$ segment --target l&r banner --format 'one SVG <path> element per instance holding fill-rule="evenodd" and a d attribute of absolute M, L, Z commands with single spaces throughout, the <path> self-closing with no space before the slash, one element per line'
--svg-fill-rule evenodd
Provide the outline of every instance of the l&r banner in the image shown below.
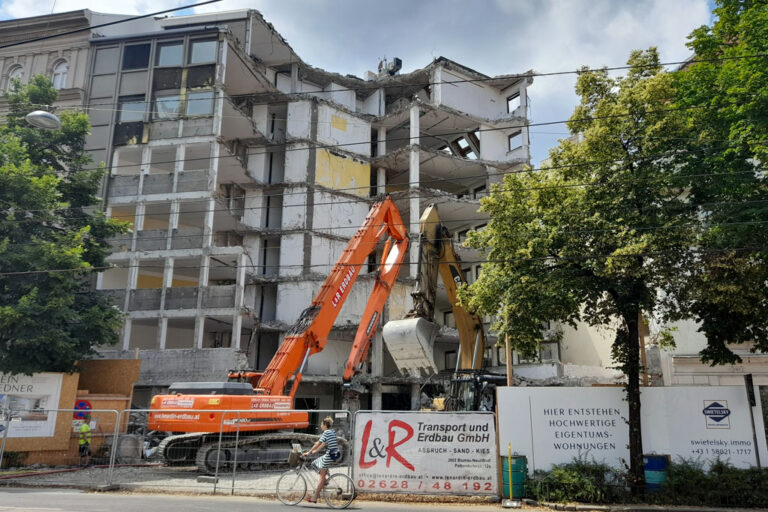
<path fill-rule="evenodd" d="M 355 457 L 353 473 L 356 486 L 360 491 L 438 494 L 497 495 L 497 456 L 495 420 L 492 413 L 390 412 L 359 411 L 355 423 Z"/>

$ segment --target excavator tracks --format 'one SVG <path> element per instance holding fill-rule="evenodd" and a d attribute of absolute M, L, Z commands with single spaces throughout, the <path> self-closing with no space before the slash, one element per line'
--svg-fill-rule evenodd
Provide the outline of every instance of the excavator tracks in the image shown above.
<path fill-rule="evenodd" d="M 197 452 L 195 462 L 199 471 L 205 473 L 215 473 L 218 464 L 219 471 L 231 469 L 232 465 L 236 463 L 241 468 L 249 469 L 284 468 L 287 464 L 287 460 L 293 444 L 301 444 L 303 450 L 309 449 L 320 436 L 300 433 L 275 433 L 277 434 L 251 435 L 242 437 L 237 441 L 231 440 L 223 441 L 219 444 L 217 435 L 210 435 L 211 439 L 201 445 Z M 349 444 L 345 438 L 338 438 L 345 460 L 349 451 Z"/>

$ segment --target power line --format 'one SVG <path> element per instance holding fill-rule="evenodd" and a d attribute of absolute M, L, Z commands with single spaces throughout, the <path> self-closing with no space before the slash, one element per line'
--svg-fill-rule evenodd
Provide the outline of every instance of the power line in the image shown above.
<path fill-rule="evenodd" d="M 646 226 L 620 225 L 614 224 L 610 227 L 595 229 L 575 229 L 571 227 L 554 231 L 549 234 L 584 234 L 603 233 L 620 231 L 635 232 L 643 232 L 669 230 L 680 230 L 700 227 L 704 228 L 711 227 L 705 223 L 685 224 L 658 226 Z M 156 240 L 203 238 L 204 234 L 200 233 L 193 235 L 181 235 L 150 237 L 136 237 L 137 243 Z M 60 243 L 60 241 L 44 241 L 40 242 L 30 242 L 8 243 L 3 245 L 9 247 L 42 247 Z M 743 226 L 768 224 L 768 220 L 759 221 L 722 222 L 717 222 L 713 225 L 719 228 L 725 226 Z M 111 244 L 124 242 L 129 243 L 133 242 L 134 236 L 127 237 L 111 237 L 106 241 Z M 432 240 L 455 242 L 455 237 L 437 237 Z M 353 229 L 341 227 L 329 227 L 318 230 L 322 235 L 322 230 Z M 280 249 L 281 245 L 260 247 L 262 249 Z M 417 238 L 420 234 L 411 232 L 407 235 L 412 239 Z M 510 235 L 500 234 L 494 236 L 504 238 L 510 238 Z M 391 224 L 395 226 L 401 226 L 408 227 L 408 224 Z M 461 219 L 459 220 L 490 220 L 489 219 Z M 136 251 L 146 251 L 152 249 L 137 249 Z M 161 251 L 168 250 L 164 248 L 153 250 Z M 476 227 L 473 231 L 480 231 Z M 111 254 L 120 254 L 118 251 Z M 768 203 L 765 199 L 762 203 Z M 548 226 L 542 226 L 544 230 Z M 374 245 L 381 241 L 377 240 Z"/>
<path fill-rule="evenodd" d="M 220 0 L 207 0 L 207 1 L 155 12 L 153 13 L 136 16 L 129 18 L 101 24 L 89 26 L 85 28 L 77 29 L 50 35 L 20 41 L 3 45 L 0 45 L 0 49 L 3 49 L 60 37 L 82 32 L 91 31 L 91 30 L 128 22 L 158 15 L 201 6 L 222 1 Z"/>
<path fill-rule="evenodd" d="M 652 160 L 684 154 L 692 154 L 708 152 L 712 148 L 691 148 L 682 150 L 675 150 L 654 154 L 639 155 L 627 158 L 623 158 L 588 161 L 574 164 L 494 172 L 486 172 L 481 174 L 467 175 L 455 178 L 437 178 L 416 182 L 394 183 L 390 185 L 406 187 L 416 184 L 454 183 L 460 180 L 470 180 L 490 177 L 569 169 L 595 165 Z M 696 174 L 663 176 L 664 179 L 681 180 L 692 178 L 745 175 L 754 175 L 767 169 L 756 167 L 752 170 L 721 173 L 700 173 Z M 641 183 L 647 180 L 637 179 L 638 180 L 616 181 L 605 183 L 575 183 L 527 188 L 522 190 L 568 188 L 587 186 L 614 186 L 625 183 Z M 299 187 L 300 183 L 285 182 L 278 184 L 264 184 L 285 187 L 282 193 L 268 194 L 261 194 L 261 198 L 307 195 L 309 191 L 302 190 L 286 194 L 286 190 L 290 190 L 292 186 Z M 236 196 L 232 197 L 222 197 L 179 200 L 171 199 L 149 203 L 155 205 L 179 201 L 188 203 L 208 201 L 212 199 L 219 201 L 228 200 L 245 200 L 248 196 Z M 322 202 L 312 203 L 316 205 L 335 204 L 369 203 L 375 200 L 375 197 L 359 198 L 342 201 Z M 83 207 L 69 207 L 52 209 L 19 209 L 18 212 L 30 213 L 39 212 L 63 212 L 71 210 L 82 211 Z M 365 187 L 355 187 L 327 189 L 329 193 L 352 191 L 369 190 L 375 186 Z M 221 209 L 190 211 L 183 213 L 203 213 L 219 211 L 230 211 L 229 207 Z M 389 195 L 406 194 L 410 193 L 409 197 L 415 196 L 409 189 L 401 191 L 392 191 Z M 420 194 L 415 197 L 440 199 L 437 194 Z M 308 203 L 297 203 L 292 205 L 286 205 L 280 207 L 306 207 Z M 252 210 L 269 209 L 265 206 L 260 207 L 244 207 L 243 210 Z M 118 176 L 133 176 L 131 175 L 114 175 Z M 18 219 L 19 223 L 25 219 Z M 90 217 L 79 217 L 83 219 Z"/>
<path fill-rule="evenodd" d="M 374 91 L 378 89 L 393 87 L 426 87 L 438 85 L 451 85 L 463 83 L 479 83 L 497 81 L 508 79 L 514 80 L 529 78 L 584 74 L 590 72 L 617 71 L 637 69 L 653 69 L 678 65 L 718 62 L 768 57 L 768 53 L 756 53 L 745 55 L 715 57 L 711 58 L 661 62 L 657 64 L 609 66 L 547 72 L 534 72 L 513 74 L 467 79 L 450 80 L 437 82 L 428 81 L 424 82 L 406 82 L 401 80 L 405 75 L 399 75 L 401 79 L 391 78 L 385 83 L 380 84 L 375 81 L 368 82 L 362 81 L 361 86 L 335 89 L 331 91 L 299 92 L 283 92 L 275 87 L 275 90 L 261 93 L 245 93 L 229 96 L 233 98 L 249 98 L 262 96 L 269 97 L 271 103 L 275 103 L 274 98 L 275 93 L 285 97 L 296 96 L 309 96 L 313 94 L 328 94 L 342 92 Z M 211 1 L 185 7 L 181 7 L 135 18 L 136 19 L 211 3 L 220 0 L 209 0 Z M 46 36 L 40 39 L 47 39 L 68 34 L 68 33 Z M 100 25 L 74 31 L 78 32 L 100 27 L 106 25 Z M 15 45 L 37 41 L 35 39 L 12 44 Z M 133 20 L 133 18 L 110 24 L 120 23 Z M 114 103 L 103 103 L 103 105 L 118 104 Z M 1 50 L 7 46 L 0 46 Z"/>
<path fill-rule="evenodd" d="M 522 258 L 518 257 L 495 259 L 486 259 L 446 261 L 445 263 L 454 264 L 480 264 L 495 263 L 502 264 L 516 262 L 565 260 L 582 261 L 621 258 L 652 257 L 671 253 L 671 251 L 658 251 L 654 252 L 606 254 L 575 256 L 547 256 Z M 132 268 L 145 269 L 164 269 L 165 265 L 128 265 L 122 266 L 85 267 L 7 272 L 0 272 L 0 276 L 8 276 L 31 275 L 51 273 L 82 272 L 93 273 L 113 269 L 128 269 Z M 389 263 L 378 262 L 371 264 L 366 262 L 361 264 L 346 264 L 337 262 L 336 263 L 303 265 L 304 264 L 278 265 L 245 265 L 241 267 L 262 269 L 273 268 L 325 268 L 337 266 L 351 266 L 358 267 L 371 266 L 378 267 Z M 766 248 L 760 247 L 732 247 L 730 248 L 706 249 L 681 249 L 681 252 L 686 252 L 692 254 L 705 254 L 738 252 L 757 253 L 766 253 Z M 174 269 L 199 269 L 203 265 L 178 266 L 174 265 Z M 410 262 L 402 262 L 398 265 L 410 265 Z M 274 276 L 268 275 L 267 278 L 273 277 L 278 278 L 285 276 Z M 237 268 L 227 264 L 226 268 Z"/>

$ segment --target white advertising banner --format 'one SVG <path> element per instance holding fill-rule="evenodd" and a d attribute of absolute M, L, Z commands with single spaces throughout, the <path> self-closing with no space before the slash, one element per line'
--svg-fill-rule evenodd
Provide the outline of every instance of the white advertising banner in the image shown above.
<path fill-rule="evenodd" d="M 493 413 L 388 412 L 360 411 L 356 414 L 354 442 L 355 459 L 353 469 L 355 483 L 359 490 L 375 492 L 444 494 L 497 495 L 497 455 L 495 423 Z"/>
<path fill-rule="evenodd" d="M 11 419 L 8 432 L 8 438 L 46 437 L 54 437 L 57 412 L 45 412 L 44 409 L 54 409 L 58 408 L 62 382 L 62 375 L 55 373 L 39 373 L 31 376 L 21 375 L 0 374 L 0 409 L 8 409 L 11 413 Z"/>
<path fill-rule="evenodd" d="M 548 469 L 554 464 L 566 463 L 579 456 L 620 467 L 628 458 L 628 409 L 623 388 L 530 388 L 498 387 L 499 442 L 502 453 L 510 443 L 514 453 L 527 456 L 529 470 Z M 644 454 L 666 454 L 676 458 L 697 459 L 706 462 L 721 458 L 738 467 L 756 466 L 756 448 L 763 463 L 768 459 L 760 403 L 750 410 L 745 388 L 738 386 L 676 387 L 642 388 L 641 415 Z M 758 447 L 754 446 L 750 411 L 754 418 L 757 431 Z"/>

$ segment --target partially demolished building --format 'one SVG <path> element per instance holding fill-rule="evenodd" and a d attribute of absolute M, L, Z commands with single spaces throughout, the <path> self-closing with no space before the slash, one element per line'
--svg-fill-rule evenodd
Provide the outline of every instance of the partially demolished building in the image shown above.
<path fill-rule="evenodd" d="M 145 32 L 91 38 L 85 95 L 93 129 L 87 145 L 96 162 L 104 161 L 110 171 L 102 189 L 108 215 L 131 223 L 132 232 L 113 240 L 112 268 L 99 275 L 97 285 L 127 315 L 119 346 L 101 348 L 104 357 L 141 357 L 142 369 L 135 393 L 135 405 L 146 406 L 151 396 L 176 381 L 223 380 L 228 369 L 265 369 L 286 331 L 311 300 L 378 195 L 388 193 L 396 200 L 413 238 L 409 258 L 391 295 L 386 316 L 400 319 L 410 308 L 415 273 L 420 212 L 431 202 L 438 203 L 443 221 L 461 243 L 468 230 L 481 228 L 486 222 L 477 209 L 490 184 L 529 161 L 527 88 L 533 80 L 527 75 L 489 77 L 443 57 L 411 73 L 400 73 L 400 60 L 380 63 L 379 71 L 361 78 L 324 71 L 305 63 L 279 34 L 256 10 L 154 19 Z M 324 351 L 310 359 L 296 405 L 300 407 L 334 408 L 341 404 L 341 374 L 376 271 L 373 258 L 352 290 Z M 407 408 L 419 397 L 419 382 L 399 377 L 378 335 L 362 383 L 362 407 Z M 459 339 L 451 333 L 451 310 L 443 292 L 437 319 L 446 326 L 434 347 L 437 367 L 453 369 Z M 467 278 L 472 281 L 480 271 L 479 255 L 461 248 Z M 495 348 L 485 354 L 489 362 L 499 364 Z"/>

